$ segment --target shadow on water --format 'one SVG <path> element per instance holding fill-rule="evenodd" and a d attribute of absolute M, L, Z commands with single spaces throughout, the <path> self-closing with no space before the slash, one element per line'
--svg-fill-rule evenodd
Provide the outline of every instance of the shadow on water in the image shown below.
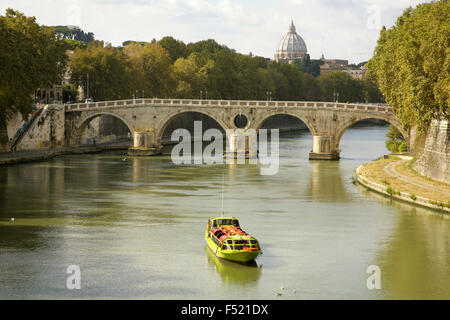
<path fill-rule="evenodd" d="M 212 267 L 220 274 L 221 278 L 224 283 L 240 284 L 240 285 L 244 286 L 252 284 L 257 283 L 261 275 L 261 266 L 255 261 L 250 262 L 245 264 L 229 261 L 216 257 L 210 249 L 205 245 L 206 256 L 208 263 Z"/>

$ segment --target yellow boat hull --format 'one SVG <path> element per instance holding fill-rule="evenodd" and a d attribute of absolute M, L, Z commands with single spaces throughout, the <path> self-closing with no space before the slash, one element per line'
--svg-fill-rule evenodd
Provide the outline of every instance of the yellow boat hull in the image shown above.
<path fill-rule="evenodd" d="M 205 237 L 207 244 L 210 249 L 217 257 L 228 260 L 233 261 L 245 263 L 254 260 L 261 254 L 261 250 L 255 251 L 233 250 L 223 250 L 216 245 L 209 237 Z"/>

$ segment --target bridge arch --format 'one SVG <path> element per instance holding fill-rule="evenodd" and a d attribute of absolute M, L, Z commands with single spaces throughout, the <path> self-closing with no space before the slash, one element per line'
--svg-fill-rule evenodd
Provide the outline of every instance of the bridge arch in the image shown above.
<path fill-rule="evenodd" d="M 290 112 L 289 110 L 285 110 L 281 111 L 274 111 L 267 113 L 256 122 L 255 122 L 253 126 L 256 130 L 257 131 L 261 128 L 265 121 L 272 117 L 279 115 L 287 115 L 295 118 L 299 120 L 303 123 L 305 124 L 312 136 L 316 135 L 316 131 L 315 127 L 310 124 L 307 119 L 308 118 L 299 115 L 294 112 Z"/>
<path fill-rule="evenodd" d="M 199 109 L 192 109 L 184 111 L 179 111 L 175 112 L 164 118 L 159 122 L 155 130 L 157 143 L 161 143 L 162 138 L 165 131 L 171 122 L 176 118 L 184 114 L 193 113 L 198 113 L 206 116 L 210 118 L 216 122 L 221 127 L 224 132 L 229 128 L 225 122 L 220 119 L 214 114 L 205 110 Z"/>
<path fill-rule="evenodd" d="M 392 125 L 397 129 L 398 129 L 403 136 L 407 144 L 409 151 L 410 147 L 410 139 L 409 132 L 403 129 L 402 125 L 398 120 L 391 116 L 387 115 L 386 116 L 382 115 L 377 115 L 369 114 L 367 115 L 362 115 L 356 118 L 352 118 L 348 121 L 344 122 L 337 128 L 335 138 L 335 146 L 336 150 L 340 150 L 339 149 L 340 142 L 343 135 L 348 128 L 360 121 L 370 119 L 376 119 L 383 120 Z"/>
<path fill-rule="evenodd" d="M 108 111 L 101 111 L 93 113 L 89 113 L 84 116 L 83 116 L 78 120 L 73 132 L 70 136 L 69 139 L 71 141 L 75 139 L 80 139 L 83 133 L 83 132 L 91 121 L 96 118 L 102 116 L 110 116 L 120 120 L 128 129 L 131 135 L 132 136 L 134 132 L 134 127 L 124 118 L 118 114 Z"/>

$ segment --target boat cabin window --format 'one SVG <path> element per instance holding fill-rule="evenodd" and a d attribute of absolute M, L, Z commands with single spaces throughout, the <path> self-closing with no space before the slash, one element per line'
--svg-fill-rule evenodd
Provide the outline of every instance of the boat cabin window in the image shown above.
<path fill-rule="evenodd" d="M 239 223 L 237 219 L 218 219 L 213 221 L 213 227 L 222 226 L 226 226 L 231 225 L 237 227 L 239 227 Z"/>
<path fill-rule="evenodd" d="M 230 243 L 230 247 L 235 250 L 244 250 L 244 247 L 251 248 L 255 248 L 259 249 L 259 245 L 257 240 L 234 240 L 233 244 Z M 231 240 L 226 240 L 229 241 Z"/>

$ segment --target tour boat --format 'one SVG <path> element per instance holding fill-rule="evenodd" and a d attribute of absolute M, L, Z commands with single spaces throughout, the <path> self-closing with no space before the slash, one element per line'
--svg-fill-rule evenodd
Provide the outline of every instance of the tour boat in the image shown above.
<path fill-rule="evenodd" d="M 233 217 L 223 217 L 219 218 L 213 218 L 209 219 L 204 236 L 208 246 L 217 257 L 233 261 L 246 263 L 247 262 L 254 261 L 262 252 L 256 238 L 252 237 L 240 228 L 238 220 Z"/>

